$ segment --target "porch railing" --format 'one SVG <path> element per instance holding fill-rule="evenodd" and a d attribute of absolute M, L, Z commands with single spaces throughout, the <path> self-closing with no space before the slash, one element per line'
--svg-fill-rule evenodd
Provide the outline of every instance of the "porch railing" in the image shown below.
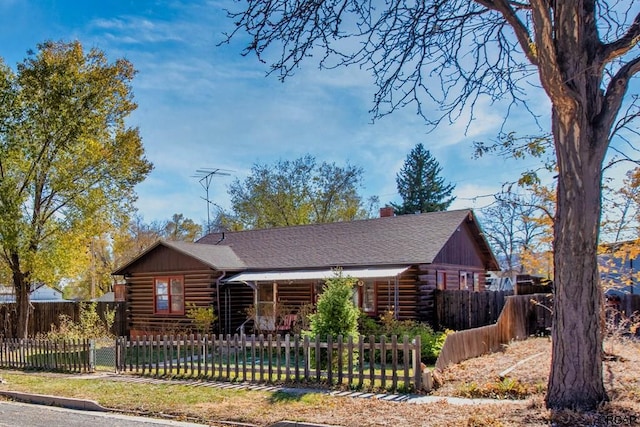
<path fill-rule="evenodd" d="M 411 340 L 407 337 L 361 337 L 357 339 L 339 337 L 335 339 L 316 340 L 308 337 L 271 335 L 225 335 L 181 335 L 177 336 L 145 336 L 132 339 L 124 337 L 118 338 L 117 349 L 117 371 L 160 377 L 198 378 L 231 381 L 274 383 L 314 383 L 352 390 L 378 390 L 407 392 L 421 389 L 422 384 L 420 336 Z"/>

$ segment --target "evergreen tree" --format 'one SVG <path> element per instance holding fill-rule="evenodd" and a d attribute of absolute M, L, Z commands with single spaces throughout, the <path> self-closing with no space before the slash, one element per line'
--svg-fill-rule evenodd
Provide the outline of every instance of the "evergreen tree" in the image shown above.
<path fill-rule="evenodd" d="M 353 294 L 357 279 L 349 276 L 344 276 L 341 270 L 336 270 L 335 275 L 325 280 L 325 285 L 317 303 L 317 311 L 309 316 L 310 324 L 310 331 L 306 332 L 307 336 L 324 340 L 329 336 L 336 340 L 340 334 L 345 338 L 351 336 L 354 340 L 358 338 L 358 327 L 359 309 L 353 304 Z"/>
<path fill-rule="evenodd" d="M 391 204 L 397 215 L 412 214 L 416 213 L 442 211 L 446 210 L 456 197 L 450 197 L 455 185 L 445 183 L 444 179 L 439 176 L 442 169 L 437 161 L 420 142 L 412 150 L 408 156 L 400 172 L 396 175 L 397 189 L 403 200 L 401 204 Z"/>

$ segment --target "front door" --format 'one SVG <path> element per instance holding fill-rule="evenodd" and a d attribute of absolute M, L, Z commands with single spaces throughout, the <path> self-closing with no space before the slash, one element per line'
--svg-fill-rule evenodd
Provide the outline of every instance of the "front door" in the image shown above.
<path fill-rule="evenodd" d="M 256 314 L 257 326 L 259 330 L 271 331 L 275 330 L 276 320 L 275 316 L 276 310 L 276 304 L 277 284 L 275 283 L 263 283 L 259 284 L 256 294 L 257 301 L 256 302 L 257 313 Z"/>

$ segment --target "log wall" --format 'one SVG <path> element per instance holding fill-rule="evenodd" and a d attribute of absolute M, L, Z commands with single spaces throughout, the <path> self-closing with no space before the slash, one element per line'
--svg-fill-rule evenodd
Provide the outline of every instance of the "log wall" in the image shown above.
<path fill-rule="evenodd" d="M 184 288 L 185 310 L 187 309 L 187 304 L 192 303 L 199 307 L 208 307 L 213 305 L 218 316 L 217 305 L 216 280 L 221 276 L 220 272 L 209 269 L 187 271 L 183 270 L 165 271 L 161 273 L 133 273 L 127 280 L 127 299 L 129 306 L 129 328 L 132 335 L 139 335 L 149 333 L 192 331 L 193 327 L 192 321 L 185 315 L 163 314 L 154 314 L 154 278 L 161 276 L 182 276 L 184 280 Z"/>

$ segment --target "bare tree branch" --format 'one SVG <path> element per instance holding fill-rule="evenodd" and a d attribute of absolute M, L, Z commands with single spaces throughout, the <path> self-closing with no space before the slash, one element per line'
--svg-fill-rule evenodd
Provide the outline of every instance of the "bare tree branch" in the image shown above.
<path fill-rule="evenodd" d="M 630 79 L 640 71 L 640 57 L 636 57 L 622 66 L 610 81 L 606 90 L 604 103 L 600 117 L 597 118 L 596 122 L 602 128 L 609 130 L 609 135 L 613 130 L 613 125 L 621 107 L 624 96 L 627 91 Z"/>
<path fill-rule="evenodd" d="M 605 62 L 609 62 L 616 58 L 620 57 L 630 51 L 633 47 L 637 46 L 640 40 L 640 12 L 635 18 L 633 22 L 627 31 L 622 37 L 615 41 L 604 45 L 601 48 L 601 54 Z"/>
<path fill-rule="evenodd" d="M 538 60 L 537 53 L 534 47 L 533 41 L 531 37 L 530 31 L 518 17 L 513 7 L 530 9 L 530 5 L 516 2 L 512 2 L 504 0 L 475 0 L 479 3 L 490 9 L 496 10 L 501 13 L 512 28 L 526 56 L 533 65 L 539 65 Z"/>

